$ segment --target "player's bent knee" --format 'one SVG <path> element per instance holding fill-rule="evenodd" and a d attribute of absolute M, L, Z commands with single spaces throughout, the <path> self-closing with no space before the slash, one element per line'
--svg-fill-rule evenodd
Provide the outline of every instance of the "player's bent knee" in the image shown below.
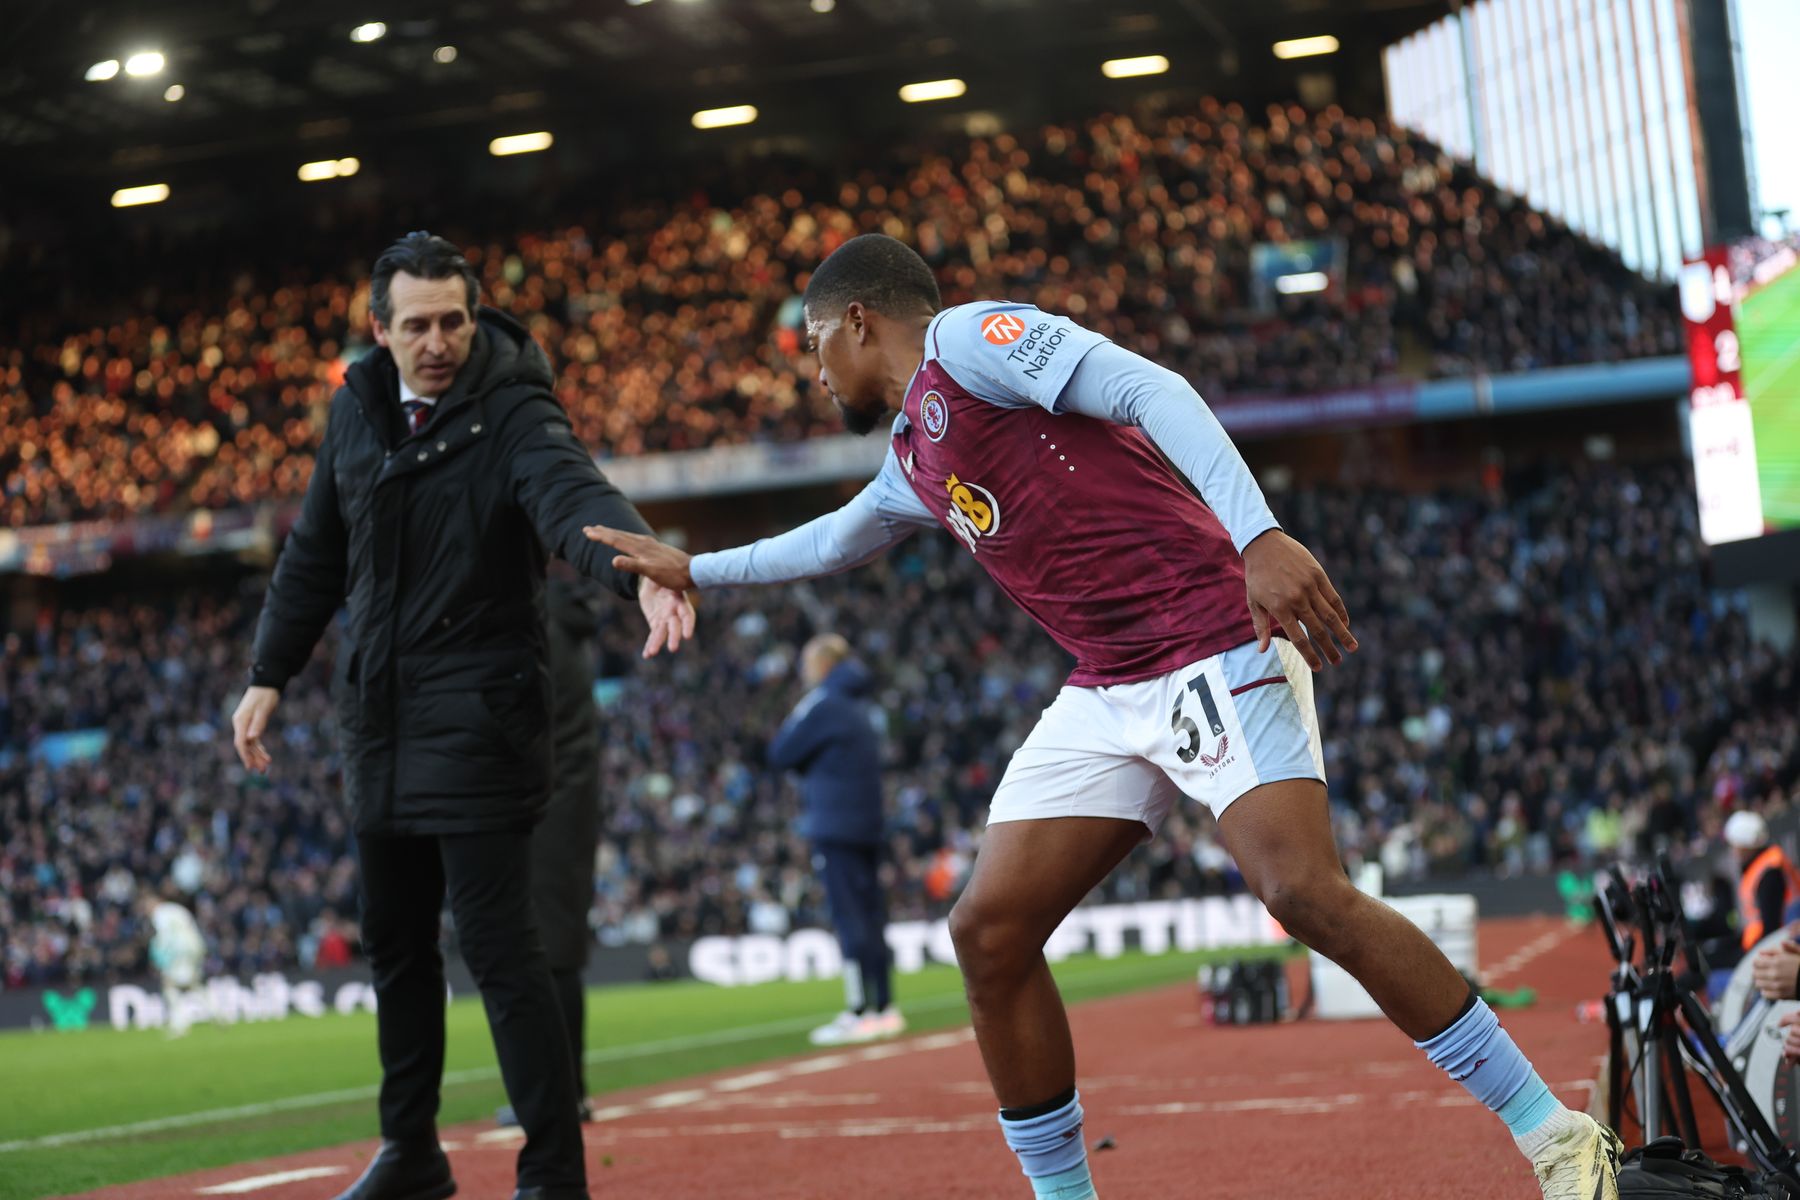
<path fill-rule="evenodd" d="M 949 932 L 966 985 L 971 988 L 999 983 L 1028 971 L 1040 948 L 1018 924 L 999 915 L 983 913 L 979 907 L 959 902 L 950 915 Z"/>
<path fill-rule="evenodd" d="M 1278 876 L 1264 882 L 1258 894 L 1271 915 L 1289 935 L 1308 947 L 1330 958 L 1337 959 L 1350 949 L 1348 935 L 1352 924 L 1349 919 L 1360 894 L 1345 880 Z"/>

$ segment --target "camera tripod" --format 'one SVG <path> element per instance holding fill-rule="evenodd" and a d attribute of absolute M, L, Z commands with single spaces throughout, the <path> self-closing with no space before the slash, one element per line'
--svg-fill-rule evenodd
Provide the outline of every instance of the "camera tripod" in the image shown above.
<path fill-rule="evenodd" d="M 1608 1123 L 1618 1129 L 1630 1096 L 1646 1143 L 1672 1132 L 1691 1149 L 1702 1147 L 1689 1081 L 1690 1071 L 1705 1083 L 1722 1107 L 1738 1147 L 1761 1168 L 1800 1183 L 1800 1157 L 1782 1141 L 1758 1107 L 1719 1038 L 1710 1015 L 1689 981 L 1706 978 L 1695 942 L 1686 926 L 1667 859 L 1663 858 L 1634 886 L 1616 866 L 1596 888 L 1597 906 L 1616 964 L 1606 1005 L 1610 1047 Z"/>

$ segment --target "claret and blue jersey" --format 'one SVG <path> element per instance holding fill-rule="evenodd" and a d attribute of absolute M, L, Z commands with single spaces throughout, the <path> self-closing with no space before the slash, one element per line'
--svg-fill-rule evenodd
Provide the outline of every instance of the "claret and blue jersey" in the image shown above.
<path fill-rule="evenodd" d="M 1260 490 L 1217 421 L 1186 381 L 1069 320 L 1022 304 L 987 302 L 948 308 L 926 330 L 925 353 L 892 430 L 890 451 L 877 478 L 844 508 L 786 534 L 733 550 L 696 556 L 691 569 L 699 586 L 780 581 L 832 573 L 869 561 L 923 526 L 939 524 L 960 540 L 1002 589 L 1078 660 L 1071 685 L 1102 686 L 1150 679 L 1253 639 L 1239 551 L 1256 536 L 1276 526 Z M 1196 485 L 1204 504 L 1171 473 L 1158 449 Z"/>

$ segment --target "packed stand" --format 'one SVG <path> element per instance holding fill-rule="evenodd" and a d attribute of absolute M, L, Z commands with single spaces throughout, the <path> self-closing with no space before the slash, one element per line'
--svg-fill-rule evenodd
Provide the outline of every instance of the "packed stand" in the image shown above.
<path fill-rule="evenodd" d="M 1350 864 L 1378 860 L 1395 879 L 1457 874 L 1476 866 L 1512 873 L 1644 853 L 1657 844 L 1703 854 L 1729 807 L 1786 808 L 1800 783 L 1800 657 L 1751 643 L 1741 611 L 1703 586 L 1688 474 L 1674 465 L 1512 479 L 1506 490 L 1421 496 L 1324 487 L 1274 498 L 1274 507 L 1336 577 L 1364 649 L 1315 679 L 1337 830 Z M 797 649 L 814 631 L 842 631 L 873 670 L 886 723 L 893 916 L 942 916 L 973 860 L 988 796 L 1071 663 L 1004 598 L 952 539 L 925 533 L 864 570 L 785 589 L 723 591 L 707 603 L 700 640 L 673 659 L 638 660 L 639 618 L 620 606 L 603 634 L 603 835 L 590 925 L 602 945 L 823 924 L 822 896 L 799 837 L 797 792 L 761 766 L 767 740 L 798 698 Z M 354 940 L 354 890 L 324 683 L 331 646 L 288 690 L 278 717 L 275 773 L 267 781 L 244 775 L 230 748 L 229 711 L 239 692 L 257 598 L 219 593 L 69 613 L 7 640 L 0 701 L 0 982 L 12 986 L 129 973 L 143 966 L 145 937 L 131 902 L 142 888 L 167 885 L 198 913 L 216 971 L 339 962 Z M 1103 890 L 1116 900 L 1226 892 L 1239 884 L 1207 815 L 1189 804 Z M 49 733 L 97 726 L 112 739 L 97 761 L 53 767 L 31 755 Z"/>
<path fill-rule="evenodd" d="M 938 268 L 947 303 L 1004 295 L 1068 314 L 1186 374 L 1204 395 L 1302 393 L 1359 386 L 1397 375 L 1454 375 L 1680 352 L 1672 294 L 1625 269 L 1615 256 L 1502 192 L 1421 139 L 1376 120 L 1274 107 L 1257 117 L 1237 106 L 1208 102 L 1183 113 L 1108 116 L 1022 135 L 964 139 L 887 151 L 886 165 L 828 179 L 812 167 L 763 165 L 704 189 L 621 201 L 576 223 L 499 237 L 442 228 L 471 249 L 489 301 L 526 319 L 558 368 L 558 391 L 584 441 L 605 456 L 808 437 L 838 428 L 793 326 L 795 290 L 805 272 L 848 236 L 877 229 L 909 240 Z M 0 348 L 0 503 L 9 526 L 289 499 L 303 492 L 333 386 L 369 341 L 362 262 L 342 245 L 309 261 L 308 274 L 246 272 L 207 293 L 116 287 L 105 300 L 31 316 Z M 1325 295 L 1280 297 L 1272 313 L 1251 310 L 1251 252 L 1256 243 L 1343 239 L 1342 288 Z M 370 233 L 365 255 L 392 235 Z"/>

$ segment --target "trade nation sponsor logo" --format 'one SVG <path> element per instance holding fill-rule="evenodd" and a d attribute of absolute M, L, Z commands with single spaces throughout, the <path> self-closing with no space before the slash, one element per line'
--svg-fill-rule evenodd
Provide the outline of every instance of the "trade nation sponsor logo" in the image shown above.
<path fill-rule="evenodd" d="M 1034 326 L 1021 342 L 1013 348 L 1007 357 L 1008 361 L 1023 364 L 1023 374 L 1030 379 L 1037 379 L 1048 365 L 1070 331 L 1068 326 L 1044 321 Z"/>
<path fill-rule="evenodd" d="M 1018 317 L 1009 313 L 1002 313 L 989 316 L 982 321 L 981 330 L 983 337 L 990 343 L 997 346 L 1007 346 L 1018 340 L 1025 330 L 1024 322 Z"/>

